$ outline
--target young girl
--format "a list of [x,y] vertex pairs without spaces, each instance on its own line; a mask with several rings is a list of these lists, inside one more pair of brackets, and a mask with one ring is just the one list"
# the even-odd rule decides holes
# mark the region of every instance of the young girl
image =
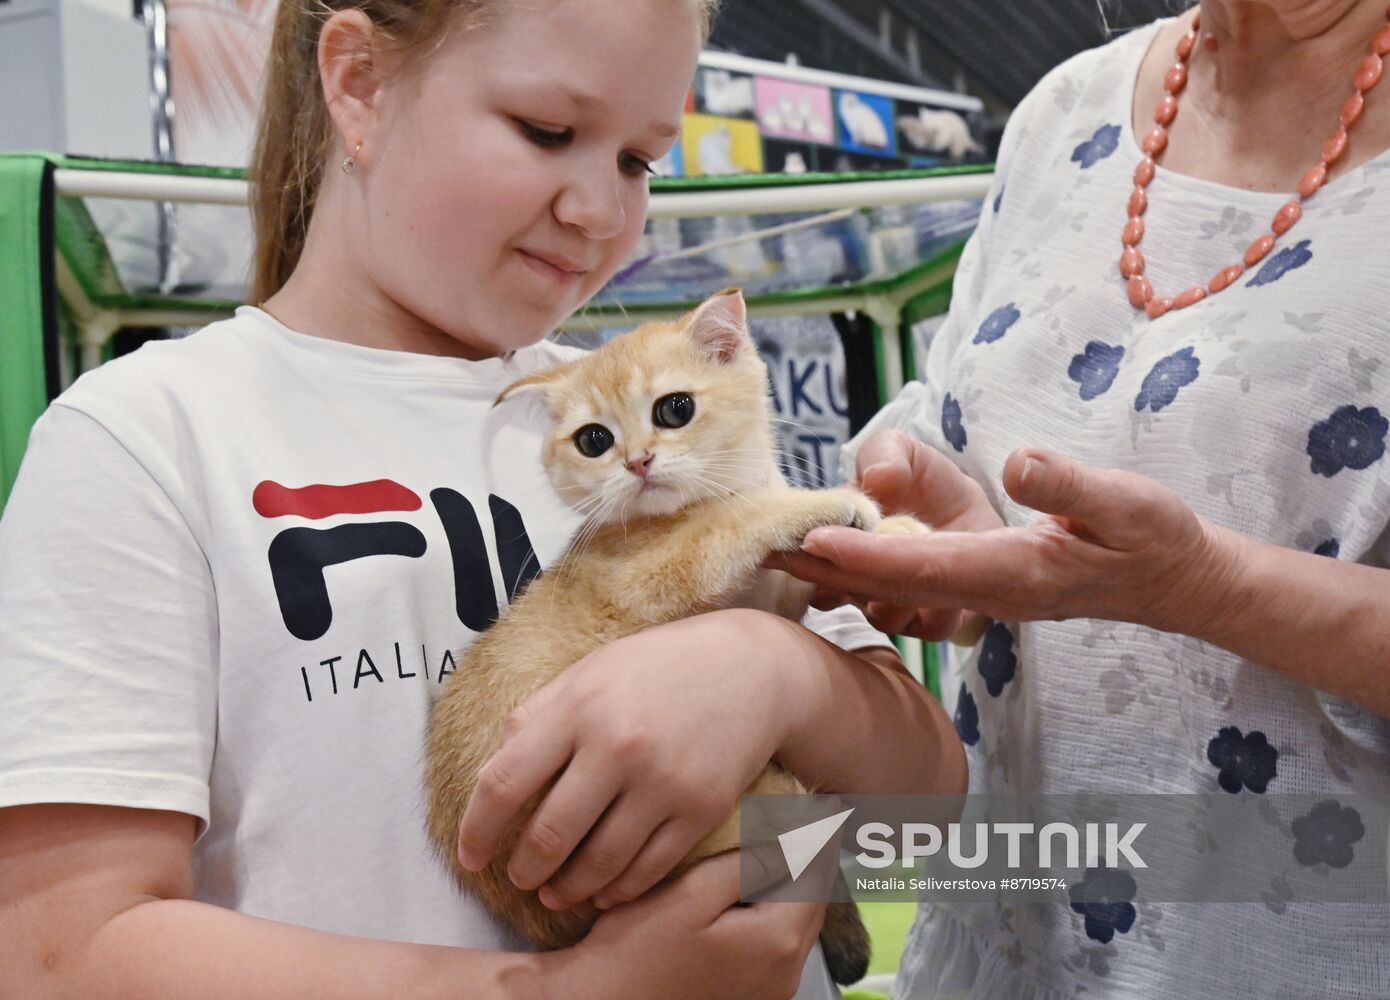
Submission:
[[457,891],[425,841],[420,767],[427,712],[458,651],[489,625],[528,558],[552,566],[577,524],[548,487],[539,460],[542,428],[517,408],[489,408],[502,386],[567,356],[542,338],[613,275],[643,230],[649,165],[672,145],[709,14],[707,0],[542,0],[530,3],[376,0],[353,7],[280,10],[256,160],[256,306],[181,341],[155,343],[83,377],[40,419],[0,529],[0,807],[0,978],[19,994],[162,997],[787,996],[795,989],[823,908],[792,903],[738,908],[737,859],[720,857],[649,893],[772,757],[825,790],[959,791],[964,760],[948,720],[862,619],[849,611],[807,618],[821,634],[750,611],[717,612],[641,634],[587,658],[526,704],[487,781],[495,804],[461,840],[467,859],[481,863],[508,815],[508,793],[564,778],[516,852],[512,877],[556,907],[593,897],[612,909],[576,948],[527,955]]

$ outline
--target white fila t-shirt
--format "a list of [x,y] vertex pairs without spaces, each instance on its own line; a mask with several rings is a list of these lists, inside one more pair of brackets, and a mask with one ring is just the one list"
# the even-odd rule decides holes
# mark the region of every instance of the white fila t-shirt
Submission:
[[[0,804],[75,802],[183,811],[201,820],[195,852],[196,898],[246,913],[322,930],[385,939],[470,947],[516,947],[472,900],[461,897],[428,844],[423,824],[422,749],[430,705],[463,649],[495,618],[504,598],[561,555],[579,520],[554,494],[540,465],[543,417],[527,406],[490,406],[506,383],[573,356],[550,342],[481,362],[367,348],[294,333],[257,308],[247,307],[183,340],[153,342],[80,378],[38,421],[0,528]],[[806,624],[845,649],[889,644],[852,609],[810,614]]]

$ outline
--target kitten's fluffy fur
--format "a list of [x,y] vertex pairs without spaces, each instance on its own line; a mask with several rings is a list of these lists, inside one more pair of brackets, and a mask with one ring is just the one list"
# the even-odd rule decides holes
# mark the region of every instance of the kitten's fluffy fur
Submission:
[[[539,395],[553,418],[553,432],[544,446],[544,463],[553,486],[588,519],[563,561],[535,579],[495,625],[470,646],[434,709],[428,746],[429,831],[462,886],[475,892],[493,915],[544,948],[564,947],[582,938],[600,914],[588,902],[557,913],[511,883],[505,871],[522,826],[538,802],[530,803],[484,871],[471,873],[457,863],[457,830],[480,769],[501,743],[506,716],[522,701],[578,659],[608,642],[658,624],[733,604],[763,608],[799,621],[812,588],[784,574],[759,568],[769,552],[798,548],[805,533],[821,525],[850,525],[872,530],[881,523],[878,509],[854,489],[803,490],[786,486],[776,466],[767,397],[767,372],[748,334],[742,296],[733,291],[717,295],[678,323],[651,322],[579,360],[522,380],[503,391],[498,403],[520,391]],[[858,980],[868,965],[868,940],[853,904],[832,904],[821,936],[833,976],[842,983]],[[739,845],[736,812],[700,842],[677,870]],[[671,393],[689,394],[695,414],[683,427],[658,427],[654,406]],[[799,793],[807,790],[794,776],[771,764],[748,790],[755,793]],[[575,433],[595,423],[611,432],[611,447],[594,458],[580,452]],[[919,529],[915,522],[892,517],[882,527],[899,531]],[[652,455],[646,479],[624,462]]]

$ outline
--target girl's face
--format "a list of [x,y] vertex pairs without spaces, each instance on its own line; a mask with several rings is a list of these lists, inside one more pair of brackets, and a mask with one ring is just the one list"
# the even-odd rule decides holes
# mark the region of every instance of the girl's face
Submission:
[[397,75],[383,93],[370,166],[340,180],[362,185],[358,265],[383,294],[420,324],[446,334],[470,352],[496,354],[538,341],[602,287],[628,257],[643,230],[648,199],[648,166],[673,146],[701,44],[692,0],[502,0],[490,22],[467,31],[456,27],[418,66]]

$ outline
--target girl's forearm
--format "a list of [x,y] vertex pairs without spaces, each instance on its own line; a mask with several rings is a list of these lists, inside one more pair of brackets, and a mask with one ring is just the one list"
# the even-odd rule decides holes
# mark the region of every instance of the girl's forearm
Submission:
[[1390,717],[1390,570],[1378,569],[1263,543],[1218,527],[1228,567],[1211,604],[1197,612],[1203,616],[1183,631],[1314,687]]
[[767,638],[759,647],[780,658],[789,669],[780,672],[788,679],[780,712],[785,723],[777,755],[779,762],[818,791],[849,793],[911,793],[960,794],[966,790],[967,774],[964,751],[954,727],[939,702],[903,666],[896,653],[881,648],[848,653],[794,622],[755,612]]
[[78,996],[97,998],[229,998],[377,998],[401,996],[447,999],[477,996],[548,999],[565,993],[548,979],[554,964],[550,955],[481,951],[376,940],[326,933],[253,917],[203,903],[176,899],[151,899],[116,914],[93,932],[82,949],[44,971],[34,967],[34,979],[19,993],[27,997]]

